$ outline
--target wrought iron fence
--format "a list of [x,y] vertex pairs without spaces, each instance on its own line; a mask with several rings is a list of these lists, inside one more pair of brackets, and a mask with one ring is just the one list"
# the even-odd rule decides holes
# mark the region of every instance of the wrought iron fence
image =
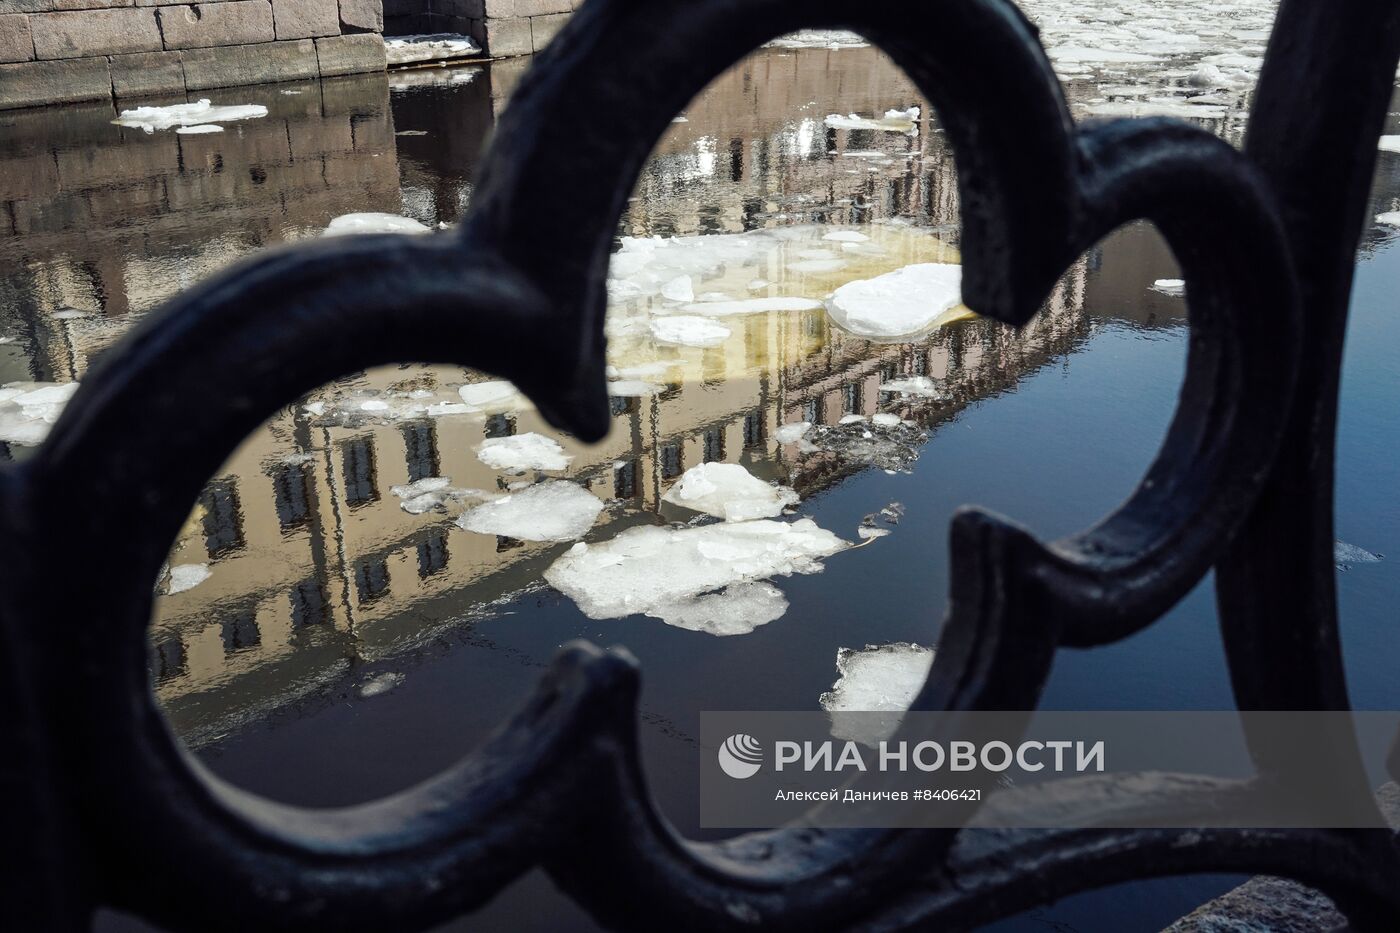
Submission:
[[[1400,849],[1388,831],[826,831],[790,828],[706,844],[679,839],[652,805],[638,759],[635,712],[639,672],[630,657],[579,643],[563,650],[526,705],[479,750],[428,783],[381,802],[339,810],[305,810],[257,799],[214,778],[180,747],[158,712],[147,681],[144,644],[156,575],[192,501],[227,454],[274,410],[326,381],[370,366],[405,360],[470,365],[514,381],[557,427],[596,440],[608,425],[603,349],[604,280],[614,228],[643,161],[672,118],[707,82],[764,41],[801,27],[856,28],[890,54],[934,101],[958,159],[967,304],[1001,322],[1025,324],[1068,262],[1118,225],[1139,218],[1155,222],[1182,263],[1191,307],[1188,370],[1169,435],[1136,492],[1121,508],[1079,535],[1044,543],[1009,521],[971,508],[952,518],[953,591],[920,708],[1034,708],[1059,648],[1111,644],[1151,624],[1213,568],[1234,693],[1240,709],[1343,709],[1348,703],[1336,625],[1331,504],[1338,379],[1354,256],[1400,45],[1400,2],[1283,0],[1241,153],[1203,131],[1162,119],[1075,125],[1033,28],[1009,0],[589,0],[533,66],[500,122],[468,219],[451,236],[339,238],[265,253],[187,291],[143,323],[89,376],[36,458],[0,471],[0,607],[5,909],[10,929],[83,929],[102,904],[130,911],[176,930],[418,930],[472,910],[537,865],[604,924],[625,929],[967,928],[1087,888],[1172,872],[1259,872],[1295,878],[1330,895],[1358,931],[1400,929]],[[1255,754],[1260,780],[1286,780],[1288,759],[1263,746]],[[1326,750],[1366,793],[1357,748]],[[546,222],[554,247],[542,251],[535,230]],[[1096,796],[1067,800],[1092,812]]]

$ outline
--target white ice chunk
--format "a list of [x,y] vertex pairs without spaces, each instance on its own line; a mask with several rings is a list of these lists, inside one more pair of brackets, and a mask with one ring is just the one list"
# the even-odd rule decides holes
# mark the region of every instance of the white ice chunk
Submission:
[[805,48],[823,48],[833,50],[868,47],[869,43],[857,33],[841,30],[804,29],[782,36],[767,43],[768,47],[792,49]]
[[665,344],[703,348],[721,345],[732,333],[729,328],[703,317],[688,315],[679,315],[659,318],[650,322],[650,329],[654,338],[657,342]]
[[644,397],[654,395],[663,390],[662,386],[641,380],[615,380],[609,382],[607,388],[610,395],[618,397]]
[[850,546],[808,518],[789,523],[766,520],[677,528],[643,526],[630,528],[608,541],[591,545],[578,543],[545,571],[545,580],[575,601],[588,618],[604,619],[644,613],[741,582],[763,580],[777,575],[818,573],[822,568],[820,560]]
[[859,243],[868,241],[870,238],[865,234],[856,231],[846,230],[834,230],[823,235],[822,239],[826,241]]
[[658,618],[667,625],[721,637],[746,634],[783,616],[789,607],[787,599],[778,588],[767,582],[746,582],[732,585],[720,591],[653,606],[646,614]]
[[1049,49],[1047,53],[1054,62],[1106,64],[1139,63],[1157,62],[1157,57],[1140,53],[1104,48],[1096,48],[1081,46],[1063,46]]
[[477,409],[484,409],[507,406],[517,400],[518,391],[512,383],[504,380],[494,380],[483,382],[466,384],[459,388],[458,393],[463,403]]
[[118,125],[142,129],[148,133],[174,127],[227,122],[265,117],[268,113],[267,107],[259,105],[228,105],[212,106],[210,99],[201,99],[197,102],[165,106],[150,106],[121,111],[118,118],[112,122]]
[[167,593],[171,596],[191,589],[206,581],[212,574],[207,563],[178,565],[170,568],[170,577]]
[[863,525],[857,528],[857,535],[863,540],[869,540],[889,535],[891,532],[887,529]]
[[837,271],[847,265],[846,260],[832,258],[824,259],[805,259],[789,263],[786,268],[790,271],[807,274],[819,274]]
[[493,469],[517,473],[529,470],[558,471],[566,469],[573,458],[563,453],[563,449],[555,440],[536,433],[528,433],[514,436],[486,439],[477,449],[477,458]]
[[889,381],[881,384],[878,390],[882,393],[897,393],[911,396],[927,398],[938,398],[942,394],[932,379],[925,376],[913,376]]
[[603,507],[603,501],[575,483],[564,481],[548,481],[469,509],[459,517],[457,524],[467,531],[531,541],[565,541],[579,539],[592,527]]
[[691,302],[695,300],[692,277],[688,275],[679,275],[666,282],[661,289],[662,297],[679,302]]
[[1376,215],[1375,222],[1382,225],[1394,227],[1400,227],[1400,211],[1391,211]]
[[872,118],[862,117],[852,113],[844,116],[837,114],[829,114],[824,121],[825,125],[835,129],[858,130],[879,130],[905,133],[917,136],[918,130],[917,122],[921,112],[919,107],[915,106],[904,110],[892,109],[887,111],[882,118]]
[[780,515],[785,508],[797,504],[799,496],[793,489],[769,483],[754,476],[742,465],[715,462],[702,464],[691,468],[664,494],[663,501],[732,521],[747,521],[758,518],[770,518]]
[[835,291],[828,303],[828,311],[833,320],[844,329],[860,336],[892,338],[918,335],[936,325],[940,317],[961,304],[961,265],[941,263],[922,263],[908,266],[874,278],[850,282]]
[[1400,135],[1384,135],[1379,138],[1378,149],[1391,152],[1400,152]]
[[897,415],[883,412],[873,415],[870,420],[873,424],[880,427],[894,427],[900,425],[904,420]]
[[471,36],[455,33],[407,35],[384,39],[386,58],[389,65],[395,65],[481,55],[482,48]]
[[404,674],[396,672],[386,672],[367,679],[361,684],[357,691],[359,696],[364,699],[370,699],[388,693],[403,684],[406,678]]
[[334,236],[373,233],[391,233],[420,234],[429,232],[430,228],[414,219],[384,212],[359,212],[339,216],[333,219],[321,236]]
[[[832,714],[851,712],[884,712],[899,714],[907,711],[922,688],[928,676],[934,657],[933,649],[910,643],[892,643],[883,645],[868,645],[863,649],[840,648],[837,654],[838,679],[830,691],[822,694],[819,702],[823,709]],[[878,717],[833,715],[833,734],[835,738],[873,744],[892,735],[899,725],[901,716]]]
[[791,444],[803,437],[813,427],[811,422],[804,421],[781,425],[774,433],[775,439],[781,444]]
[[1334,544],[1334,562],[1340,566],[1356,563],[1374,563],[1382,560],[1383,556],[1351,544],[1337,540]]
[[1166,295],[1173,296],[1179,296],[1184,294],[1185,290],[1185,281],[1181,279],[1160,279],[1153,282],[1152,289]]
[[219,133],[224,132],[224,127],[216,124],[197,124],[193,125],[176,127],[175,133],[183,135],[199,135]]
[[19,446],[36,446],[44,441],[53,425],[60,417],[67,403],[80,386],[77,382],[59,384],[40,382],[14,382],[5,384],[0,390],[0,440]]

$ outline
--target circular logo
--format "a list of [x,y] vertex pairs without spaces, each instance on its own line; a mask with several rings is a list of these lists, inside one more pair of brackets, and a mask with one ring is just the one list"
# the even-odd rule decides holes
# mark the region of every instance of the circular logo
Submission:
[[726,739],[718,751],[719,765],[726,775],[735,779],[745,779],[751,777],[759,771],[763,761],[763,752],[761,744],[752,736],[745,734],[735,734]]

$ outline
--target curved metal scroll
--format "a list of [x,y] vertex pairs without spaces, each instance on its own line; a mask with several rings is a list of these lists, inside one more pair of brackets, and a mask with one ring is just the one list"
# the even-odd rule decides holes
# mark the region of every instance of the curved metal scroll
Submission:
[[[1164,233],[1186,272],[1191,335],[1186,378],[1167,439],[1134,495],[1090,530],[1046,543],[1003,518],[968,509],[952,519],[954,584],[935,665],[915,705],[928,709],[1033,709],[1059,648],[1109,644],[1147,627],[1219,563],[1222,625],[1241,708],[1343,708],[1346,702],[1331,594],[1330,455],[1348,280],[1379,128],[1400,48],[1400,4],[1366,0],[1337,7],[1285,0],[1271,45],[1246,156],[1199,130],[1161,119],[1075,127],[1034,30],[1009,1],[589,0],[531,69],[502,119],[467,221],[450,237],[353,237],[268,252],[186,292],[140,326],[91,374],[34,460],[0,472],[0,559],[40,561],[60,552],[82,569],[82,585],[55,595],[35,573],[0,590],[7,728],[25,767],[2,770],[27,858],[6,865],[12,905],[23,891],[33,929],[83,928],[96,905],[117,905],[178,929],[420,930],[477,907],[527,869],[541,864],[590,912],[615,928],[768,929],[966,927],[1092,886],[1172,871],[1259,871],[1299,878],[1333,896],[1359,930],[1400,926],[1400,855],[1388,833],[840,831],[790,828],[707,845],[680,839],[651,804],[635,737],[636,666],[625,654],[572,645],[559,656],[529,703],[468,758],[425,784],[371,805],[315,812],[259,800],[207,774],[172,738],[146,686],[143,643],[157,570],[202,484],[240,440],[280,406],[336,376],[400,359],[470,365],[513,380],[555,425],[592,440],[607,430],[602,327],[609,246],[628,192],[667,122],[710,80],[764,41],[800,27],[853,27],[887,50],[936,105],[958,159],[967,303],[988,317],[1023,325],[1073,258],[1122,223],[1145,217]],[[56,675],[59,643],[84,673],[78,690]],[[559,234],[549,255],[539,252],[533,228],[546,215]],[[1255,757],[1263,775],[1286,766],[1262,747]],[[1355,748],[1340,748],[1337,761],[1361,779]]]

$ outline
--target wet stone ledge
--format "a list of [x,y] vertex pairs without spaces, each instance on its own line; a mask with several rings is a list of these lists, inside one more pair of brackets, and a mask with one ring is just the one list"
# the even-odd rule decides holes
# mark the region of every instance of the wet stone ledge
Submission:
[[382,39],[384,0],[212,0],[200,3],[181,3],[168,0],[6,0],[0,4],[0,110],[143,95],[173,95],[210,88],[300,80],[317,77],[383,71],[387,67]]

